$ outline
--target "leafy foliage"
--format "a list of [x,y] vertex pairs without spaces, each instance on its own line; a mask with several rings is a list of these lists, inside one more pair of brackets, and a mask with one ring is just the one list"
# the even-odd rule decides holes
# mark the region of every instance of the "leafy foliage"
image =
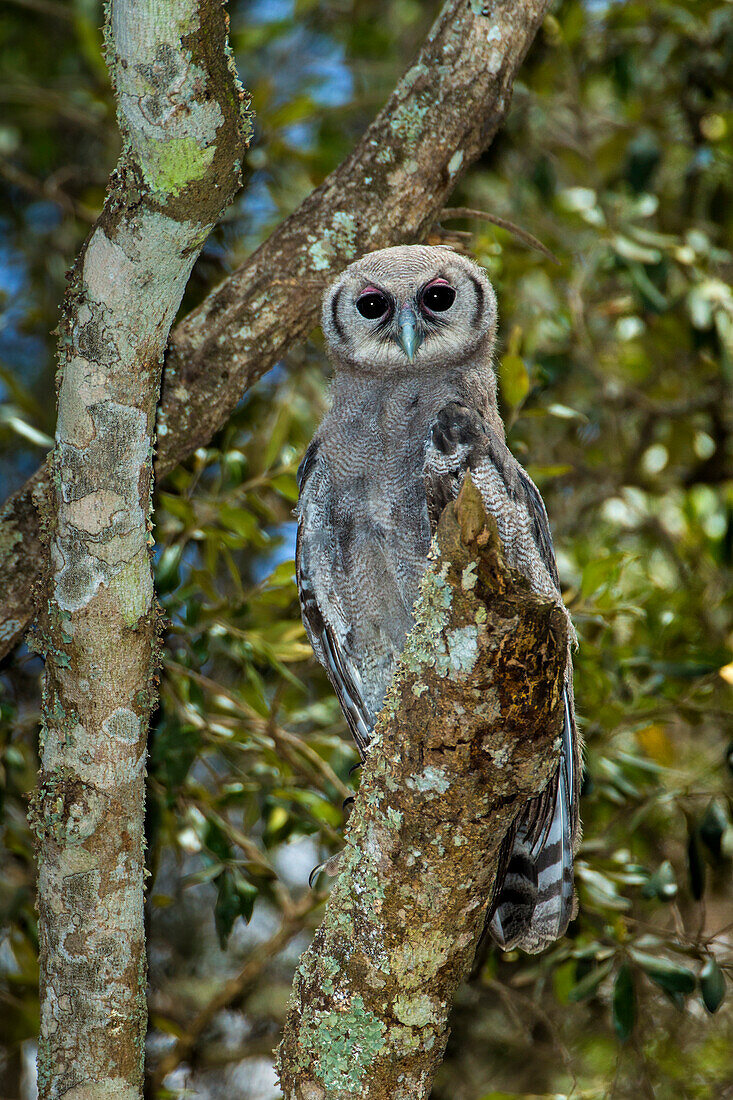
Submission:
[[[547,20],[524,67],[506,128],[460,186],[455,203],[496,213],[529,229],[559,257],[558,265],[479,220],[446,221],[435,236],[470,248],[491,273],[500,302],[499,388],[511,446],[541,487],[551,517],[563,586],[580,635],[575,689],[587,749],[583,804],[585,836],[578,864],[579,915],[567,938],[540,958],[490,953],[460,997],[448,1054],[434,1092],[439,1100],[538,1095],[700,1097],[723,1095],[731,1080],[731,743],[733,506],[730,399],[733,370],[733,112],[733,9],[723,2],[562,1]],[[317,913],[295,918],[310,867],[337,845],[353,754],[337,704],[306,643],[297,608],[292,562],[296,466],[327,401],[322,345],[316,335],[247,394],[225,430],[159,487],[156,514],[156,581],[167,619],[160,708],[150,742],[149,814],[152,1065],[181,1035],[197,1034],[166,1086],[178,1096],[187,1080],[202,1095],[252,1096],[283,1014],[294,956],[283,949]],[[97,6],[44,0],[44,15],[19,0],[0,17],[4,112],[0,144],[3,325],[0,335],[0,469],[8,490],[33,471],[53,425],[53,326],[67,268],[99,203],[116,151],[114,112],[101,57]],[[407,0],[293,4],[241,0],[231,5],[235,54],[259,116],[245,191],[205,249],[187,293],[186,308],[252,249],[345,155],[398,76],[437,8]],[[39,663],[22,652],[3,671],[0,697],[3,861],[0,955],[1,1094],[15,1097],[37,1022],[33,865],[24,801],[34,782]],[[231,1005],[244,1009],[246,1026],[222,1010],[198,1034],[196,1022],[228,978],[244,975]]]

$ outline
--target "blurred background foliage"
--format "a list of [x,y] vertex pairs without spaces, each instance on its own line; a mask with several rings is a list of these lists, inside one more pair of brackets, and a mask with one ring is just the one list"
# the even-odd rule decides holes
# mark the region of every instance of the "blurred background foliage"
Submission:
[[[512,447],[541,487],[552,520],[563,587],[580,635],[575,689],[588,751],[583,803],[585,837],[577,868],[580,914],[566,939],[540,958],[489,952],[458,999],[448,1054],[435,1087],[435,1100],[487,1100],[533,1096],[697,1098],[733,1096],[732,726],[733,642],[733,501],[730,391],[733,374],[733,5],[728,1],[561,0],[546,20],[516,85],[510,117],[489,151],[464,179],[451,201],[509,218],[538,236],[559,257],[557,264],[479,220],[446,221],[436,235],[476,254],[496,283],[501,315],[500,391]],[[156,581],[167,619],[160,706],[151,735],[148,802],[150,986],[149,1095],[268,1100],[279,1095],[271,1063],[296,959],[315,927],[323,897],[307,888],[309,869],[337,845],[354,756],[335,698],[305,642],[293,578],[295,470],[328,398],[328,373],[318,332],[250,390],[221,434],[157,488]],[[10,493],[42,460],[54,422],[54,338],[65,274],[98,210],[119,148],[95,0],[11,0],[0,15],[0,482]],[[408,0],[231,0],[232,40],[240,73],[257,110],[256,138],[247,157],[245,188],[206,246],[187,291],[184,311],[247,256],[348,152],[415,52],[439,5]],[[24,813],[36,768],[39,661],[24,648],[4,664],[1,674],[0,1096],[33,1097],[33,1062],[38,1010],[32,847]]]

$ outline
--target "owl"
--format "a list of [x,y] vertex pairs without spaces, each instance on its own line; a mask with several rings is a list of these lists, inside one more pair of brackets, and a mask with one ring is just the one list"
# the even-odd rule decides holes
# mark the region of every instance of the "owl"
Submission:
[[[299,492],[296,573],[304,625],[316,655],[329,676],[363,760],[389,684],[413,621],[413,609],[440,513],[457,495],[467,469],[496,521],[507,561],[528,579],[533,589],[564,607],[546,511],[538,489],[508,449],[497,405],[493,357],[497,320],[496,295],[484,271],[471,260],[447,248],[415,245],[377,250],[349,266],[325,293],[321,323],[334,369],[331,406],[309,446],[298,471]],[[501,948],[538,952],[563,934],[574,911],[573,857],[579,838],[578,787],[580,748],[574,715],[571,653],[568,649],[564,694],[564,727],[557,770],[548,788],[528,805],[505,840],[489,920],[490,933]]]

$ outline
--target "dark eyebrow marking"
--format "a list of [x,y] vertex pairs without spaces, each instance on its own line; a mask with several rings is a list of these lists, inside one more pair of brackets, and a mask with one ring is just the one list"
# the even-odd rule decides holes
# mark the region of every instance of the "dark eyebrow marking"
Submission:
[[338,319],[338,305],[343,289],[341,286],[333,297],[331,305],[331,313],[333,326],[339,338],[343,340],[345,336],[345,333],[343,327]]
[[484,310],[485,300],[484,290],[478,278],[469,273],[469,278],[474,286],[476,294],[476,306],[472,320],[473,327],[478,327],[482,315]]

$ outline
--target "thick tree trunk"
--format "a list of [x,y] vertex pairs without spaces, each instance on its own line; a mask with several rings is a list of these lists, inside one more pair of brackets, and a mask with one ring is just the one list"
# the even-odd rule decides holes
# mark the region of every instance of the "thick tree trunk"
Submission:
[[153,437],[164,347],[193,264],[208,233],[239,185],[239,165],[249,131],[246,104],[226,51],[227,19],[219,0],[175,0],[162,6],[153,0],[113,0],[107,28],[108,60],[117,97],[124,148],[103,214],[87,240],[76,265],[61,313],[58,426],[48,475],[52,489],[42,510],[51,556],[37,639],[46,658],[40,776],[30,813],[37,840],[41,994],[38,1094],[43,1098],[134,1100],[142,1094],[146,975],[143,922],[145,734],[153,701],[157,612],[152,581],[150,519]]
[[551,601],[532,593],[526,580],[505,565],[496,528],[469,477],[458,499],[443,514],[416,609],[416,620],[380,718],[350,822],[342,870],[330,898],[323,923],[299,964],[278,1063],[285,1100],[426,1100],[448,1038],[447,1020],[456,989],[470,966],[487,916],[502,839],[525,802],[545,786],[557,761],[557,741],[562,731],[567,632],[566,615]]
[[[155,473],[164,474],[211,438],[235,408],[243,393],[296,341],[304,338],[317,322],[323,288],[347,263],[371,249],[424,239],[459,178],[491,142],[509,107],[515,77],[551,0],[447,0],[418,57],[353,152],[248,261],[175,328],[166,361]],[[0,520],[0,658],[21,638],[35,606],[31,590],[39,572],[40,548],[31,491],[41,495],[48,490],[48,478],[41,473],[7,501]]]

